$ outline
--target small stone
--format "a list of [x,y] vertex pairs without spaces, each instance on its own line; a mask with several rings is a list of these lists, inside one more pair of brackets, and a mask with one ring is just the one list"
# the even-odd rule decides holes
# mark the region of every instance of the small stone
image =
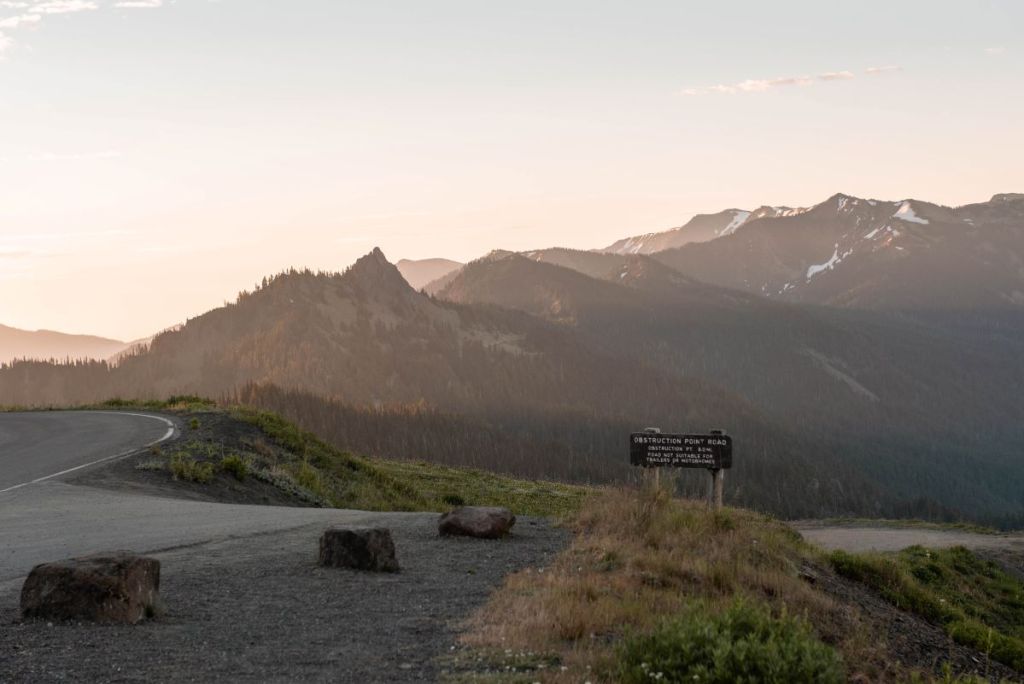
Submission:
[[160,564],[158,560],[120,551],[38,565],[32,569],[22,588],[20,603],[23,618],[62,621],[72,620],[103,623],[134,624],[159,612],[160,606],[159,592]]
[[466,506],[458,508],[441,516],[439,523],[439,533],[443,536],[455,535],[489,539],[495,539],[508,535],[517,518],[507,508]]
[[384,528],[329,528],[321,535],[319,549],[319,565],[330,567],[340,567],[379,572],[396,572],[400,570],[395,553],[395,547],[389,530]]

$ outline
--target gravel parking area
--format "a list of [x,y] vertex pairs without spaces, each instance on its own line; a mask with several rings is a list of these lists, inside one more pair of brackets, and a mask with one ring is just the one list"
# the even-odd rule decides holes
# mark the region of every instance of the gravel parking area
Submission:
[[461,623],[508,574],[528,566],[543,565],[568,542],[568,534],[543,520],[519,519],[512,537],[497,541],[437,537],[436,514],[376,514],[361,524],[391,528],[402,572],[393,575],[320,568],[316,563],[320,524],[154,553],[162,562],[161,594],[168,610],[162,617],[133,627],[18,622],[19,586],[11,582],[0,585],[0,682],[88,681],[92,682],[235,681],[433,682],[443,675],[435,659],[452,649]]

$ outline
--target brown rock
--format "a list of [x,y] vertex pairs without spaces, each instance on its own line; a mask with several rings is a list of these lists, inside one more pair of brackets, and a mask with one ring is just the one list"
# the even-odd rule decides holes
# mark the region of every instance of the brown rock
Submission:
[[121,551],[38,565],[32,569],[22,588],[21,597],[21,608],[23,619],[75,620],[105,623],[134,624],[157,613],[160,607],[159,592],[160,564],[158,560]]
[[495,539],[508,535],[516,519],[512,512],[506,508],[494,507],[480,507],[469,506],[457,508],[441,516],[439,523],[439,533],[443,536],[455,535],[489,539]]
[[341,567],[380,572],[396,572],[400,570],[395,553],[395,547],[389,530],[384,528],[328,528],[320,538],[319,564],[323,566],[334,567]]

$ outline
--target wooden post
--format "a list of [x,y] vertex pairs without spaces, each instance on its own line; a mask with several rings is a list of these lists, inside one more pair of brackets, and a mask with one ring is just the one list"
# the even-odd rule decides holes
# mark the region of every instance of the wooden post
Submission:
[[[660,488],[660,467],[655,467],[653,475],[650,479],[646,478],[649,482],[653,479],[653,488],[656,493]],[[661,434],[661,429],[656,427],[646,427],[643,432],[654,434]]]
[[708,469],[711,476],[708,482],[707,497],[707,505],[709,509],[714,509],[714,503],[716,472],[714,469]]
[[714,471],[713,479],[714,481],[714,509],[717,511],[721,510],[723,506],[723,494],[725,469],[719,469]]

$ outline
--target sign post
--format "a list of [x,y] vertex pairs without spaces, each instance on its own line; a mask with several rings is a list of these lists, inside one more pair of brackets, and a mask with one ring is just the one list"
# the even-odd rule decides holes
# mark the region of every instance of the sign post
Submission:
[[724,471],[732,467],[732,438],[722,430],[712,430],[707,434],[664,434],[657,428],[648,428],[643,432],[630,434],[630,461],[632,465],[648,468],[655,468],[655,483],[660,479],[658,475],[661,467],[706,468],[711,474],[708,491],[708,504],[715,510],[720,510],[723,504]]

